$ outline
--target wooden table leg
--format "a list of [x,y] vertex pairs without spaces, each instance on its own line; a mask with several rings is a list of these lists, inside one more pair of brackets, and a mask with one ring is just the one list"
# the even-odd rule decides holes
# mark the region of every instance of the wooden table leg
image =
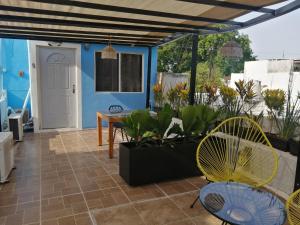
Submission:
[[102,119],[98,114],[97,116],[97,121],[98,135],[98,144],[99,146],[102,145]]
[[110,122],[109,120],[109,136],[108,134],[109,138],[109,158],[113,158],[113,144],[114,146],[113,139],[113,122]]

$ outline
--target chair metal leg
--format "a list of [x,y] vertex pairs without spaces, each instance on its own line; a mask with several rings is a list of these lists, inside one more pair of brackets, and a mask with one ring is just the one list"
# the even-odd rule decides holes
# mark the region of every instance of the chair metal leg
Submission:
[[197,197],[191,205],[190,208],[193,208],[196,203],[199,199],[199,194]]
[[115,128],[114,127],[113,136],[113,144],[115,139],[117,129]]
[[124,135],[123,128],[121,128],[122,141],[124,141]]

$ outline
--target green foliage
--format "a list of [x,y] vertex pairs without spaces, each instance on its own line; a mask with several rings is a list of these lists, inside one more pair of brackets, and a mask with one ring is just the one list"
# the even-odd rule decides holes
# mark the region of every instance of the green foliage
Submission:
[[159,48],[158,53],[158,71],[161,72],[169,72],[180,73],[185,72],[190,70],[191,62],[192,37],[188,36],[165,45],[164,46]]
[[246,102],[249,102],[254,99],[257,95],[254,91],[254,84],[253,80],[251,80],[247,82],[244,80],[240,80],[236,82],[235,81],[236,89],[236,90],[239,94],[241,99]]
[[238,92],[236,91],[232,88],[228,86],[224,85],[220,87],[220,95],[223,102],[225,106],[231,105],[233,103],[237,101]]
[[274,119],[279,132],[278,135],[282,138],[286,140],[293,138],[298,135],[296,132],[299,127],[300,119],[300,95],[298,94],[297,100],[293,101],[291,99],[291,94],[289,90],[288,95],[288,100],[286,104],[285,110],[281,118],[274,116]]
[[165,97],[163,93],[163,89],[164,89],[162,85],[162,84],[157,83],[153,86],[153,90],[155,105],[158,107],[162,107],[163,105],[163,104]]
[[[210,71],[215,69],[219,70],[222,76],[229,75],[233,72],[239,72],[243,71],[244,63],[246,61],[256,60],[251,49],[249,37],[246,35],[238,33],[238,31],[233,32],[229,32],[222,34],[211,34],[213,35],[200,36],[199,40],[198,49],[198,62],[204,63],[203,62],[207,63],[209,70],[208,74],[214,74],[209,72]],[[158,54],[158,71],[163,72],[171,72],[180,73],[190,71],[191,62],[191,58],[192,40],[191,35],[165,45],[159,49]],[[235,60],[222,57],[219,53],[219,49],[226,43],[231,40],[234,40],[242,46],[243,52],[243,59]]]
[[189,106],[184,107],[180,110],[179,117],[182,121],[182,128],[177,124],[168,132],[171,133],[175,133],[186,138],[198,137],[200,134],[205,135],[210,128],[214,125],[218,117],[219,113],[220,112],[216,111],[212,108],[207,105],[199,105],[193,106],[189,105]]
[[156,116],[152,117],[151,122],[151,128],[150,132],[152,133],[152,137],[162,143],[164,135],[169,127],[171,122],[174,115],[174,112],[170,105],[166,104],[165,104],[163,108],[158,112]]
[[263,93],[264,100],[266,105],[270,111],[270,113],[275,113],[275,111],[278,116],[280,116],[283,111],[286,98],[285,96],[285,92],[281,89],[266,89]]
[[149,111],[147,110],[138,110],[133,112],[127,117],[123,119],[124,127],[126,132],[134,141],[138,143],[142,141],[143,139],[147,137],[147,131],[151,130],[152,123],[151,122],[152,119]]
[[207,62],[205,63],[198,63],[197,67],[196,86],[197,91],[201,92],[205,92],[206,90],[204,89],[208,86],[220,86],[222,82],[221,80],[222,76],[222,74],[219,68],[217,67],[212,68],[211,75],[213,76],[208,76],[210,75],[209,66]]
[[174,111],[178,112],[179,108],[187,104],[188,100],[188,96],[189,90],[186,82],[179,82],[173,87],[169,89],[166,95],[167,95],[167,99]]

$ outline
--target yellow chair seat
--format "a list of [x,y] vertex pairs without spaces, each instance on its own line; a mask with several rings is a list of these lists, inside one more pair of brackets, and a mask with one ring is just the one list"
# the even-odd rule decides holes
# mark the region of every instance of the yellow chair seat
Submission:
[[278,156],[275,150],[272,146],[259,125],[251,119],[246,117],[234,117],[224,121],[208,134],[200,143],[197,150],[197,162],[198,166],[208,180],[216,182],[227,181],[232,181],[246,183],[253,186],[258,187],[262,186],[268,183],[273,179],[277,172],[278,166]]

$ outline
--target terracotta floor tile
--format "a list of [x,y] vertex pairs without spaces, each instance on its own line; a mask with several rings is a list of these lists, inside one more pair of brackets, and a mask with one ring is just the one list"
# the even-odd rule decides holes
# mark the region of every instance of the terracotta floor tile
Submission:
[[195,191],[195,192],[177,195],[175,196],[171,196],[170,199],[182,210],[189,216],[191,217],[195,217],[200,215],[207,212],[206,211],[205,209],[204,209],[199,201],[196,202],[193,208],[190,208],[191,205],[198,196],[199,191]]
[[165,224],[167,225],[195,225],[191,219],[185,219],[184,220],[180,220],[173,222]]
[[16,211],[17,205],[14,205],[10,206],[4,206],[0,207],[0,217],[8,216],[14,214]]
[[76,225],[75,218],[74,216],[69,216],[71,217],[67,217],[59,218],[58,220],[58,224],[61,225]]
[[185,180],[176,180],[178,181],[174,181],[159,183],[158,185],[166,194],[170,195],[184,193],[197,190],[200,189],[196,187],[187,181]]
[[81,194],[75,194],[73,195],[64,196],[63,198],[64,204],[66,208],[70,207],[72,210],[74,214],[83,213],[81,212],[86,212],[88,210],[86,206],[85,199],[84,201],[84,196]]
[[195,224],[196,225],[213,225],[220,224],[223,222],[212,215],[207,213],[204,213],[206,214],[196,217],[192,218],[192,220]]
[[[68,132],[56,132],[36,134],[25,134],[24,141],[15,145],[15,158],[16,170],[12,171],[9,184],[0,184],[0,225],[103,225],[147,225],[200,225],[207,225],[222,224],[219,220],[210,214],[198,203],[190,210],[190,205],[197,195],[199,189],[208,183],[202,177],[196,177],[139,187],[129,187],[119,175],[118,143],[122,138],[116,137],[114,159],[108,158],[107,129],[105,128],[103,134],[103,146],[98,146],[97,139],[97,133],[95,129],[82,131]],[[93,224],[89,214],[91,213],[97,224]]]
[[76,225],[93,225],[93,224],[88,213],[81,213],[83,214],[79,214],[75,215],[75,217]]
[[134,203],[134,207],[135,207],[145,223],[150,225],[153,224],[157,225],[170,223],[173,222],[180,220],[186,219],[187,217],[173,202],[168,199],[160,199],[162,200],[147,201],[138,203]]
[[124,194],[120,188],[112,188],[110,189],[100,190],[88,192],[84,193],[89,209],[96,209],[109,207],[117,205],[122,204],[128,203],[129,201],[126,195]]
[[186,181],[187,181],[195,186],[200,189],[201,188],[208,184],[208,181],[204,178],[206,177],[201,176],[199,177],[195,177],[187,178]]
[[119,207],[115,207],[107,209],[97,211],[93,211],[92,214],[94,218],[98,225],[145,225],[142,220],[139,216],[135,209],[131,206],[129,205],[125,205],[127,206]]
[[161,192],[159,188],[155,185],[150,185],[138,187],[131,187],[127,185],[122,185],[121,187],[131,201],[137,201],[151,199],[160,197],[165,196],[163,192]]
[[18,213],[20,214],[16,214],[8,216],[7,216],[5,225],[22,225],[23,223],[23,213]]
[[42,221],[42,224],[40,225],[59,225],[58,222],[58,220],[56,219],[52,219],[50,220],[46,220]]

